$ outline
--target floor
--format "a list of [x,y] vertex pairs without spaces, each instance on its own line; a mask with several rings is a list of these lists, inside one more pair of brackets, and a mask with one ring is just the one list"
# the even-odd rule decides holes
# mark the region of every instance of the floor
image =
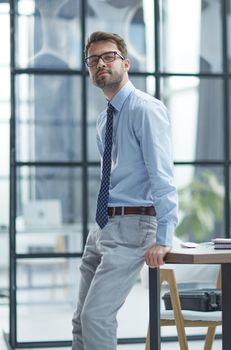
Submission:
[[[161,350],[179,350],[179,344],[176,342],[165,342],[161,344]],[[120,345],[118,346],[118,350],[144,350],[145,347],[144,344],[134,345]],[[189,350],[203,350],[203,344],[205,344],[201,341],[192,341],[190,342],[189,343]],[[213,345],[213,349],[211,350],[221,350],[222,347],[221,340],[215,340]],[[3,337],[1,334],[0,341],[0,350],[8,350],[3,339]],[[64,348],[57,348],[57,350],[68,350],[70,349],[66,347]],[[51,350],[51,348],[47,349],[43,348],[43,350]],[[31,349],[26,349],[29,350],[33,350]]]
[[[17,311],[19,321],[17,326],[19,341],[32,341],[36,340],[40,341],[53,340],[64,340],[71,339],[71,318],[74,307],[72,303],[60,303],[62,295],[50,293],[46,294],[43,292],[39,296],[37,291],[35,294],[24,291],[20,300],[21,303]],[[118,338],[133,337],[145,337],[148,321],[148,289],[143,288],[141,284],[137,283],[131,292],[118,315]],[[5,302],[5,306],[0,304],[0,350],[8,350],[3,338],[2,329],[8,332],[9,318],[9,313],[8,306]],[[161,346],[161,350],[180,350],[178,342],[162,342]],[[133,345],[119,345],[117,350],[145,350],[145,344]],[[189,344],[189,350],[203,350],[203,341],[191,341]],[[162,327],[161,331],[163,336],[172,336],[176,335],[175,327]],[[204,329],[191,329],[186,330],[188,335],[198,334],[203,334]],[[214,342],[213,350],[221,350],[222,346],[220,339]],[[45,304],[36,302],[42,298],[41,297],[48,298],[52,303]],[[63,348],[55,348],[58,350],[71,350],[67,347]],[[64,294],[66,300],[68,295]],[[49,350],[44,347],[43,350]]]
[[[6,312],[7,311],[0,306],[0,350],[9,350],[7,347],[5,342],[3,338],[3,334],[2,329],[7,330],[8,328],[8,321],[7,317],[3,317]],[[136,345],[133,344],[129,345],[119,345],[117,350],[144,350],[146,345],[142,344],[138,344]],[[178,342],[162,342],[161,346],[161,350],[180,350]],[[204,342],[200,341],[189,341],[189,350],[202,350]],[[161,331],[165,333],[165,335],[175,335],[175,327],[171,327],[171,330],[167,329],[170,327],[162,327]],[[222,345],[221,340],[214,340],[213,350],[222,350]],[[125,318],[124,318],[127,313],[128,309],[126,307],[120,315],[120,320],[125,326]],[[123,327],[124,334],[120,329],[120,335],[129,334],[129,328]],[[34,328],[28,329],[28,324],[25,318],[26,324],[26,328],[28,334]],[[70,350],[69,346],[62,348],[56,348],[56,350]],[[127,307],[131,307],[129,305],[132,301],[132,297],[129,301],[128,299]],[[30,315],[30,322],[33,323],[33,314],[32,317]],[[193,330],[191,328],[189,333],[193,334]],[[43,348],[43,350],[48,350],[48,348]],[[132,335],[136,337],[136,333]],[[194,335],[196,331],[194,328]],[[127,325],[130,322],[126,322]],[[129,336],[132,336],[131,332]],[[27,348],[29,350],[33,350],[28,348]],[[137,327],[136,332],[138,331]]]
[[[0,306],[0,309],[0,350],[8,350],[8,349],[5,342],[3,338],[3,334],[2,329],[7,330],[8,328],[8,321],[6,325],[6,317],[3,325],[1,321],[4,314],[4,313],[1,312],[2,311]],[[144,344],[139,344],[135,345],[134,344],[130,345],[120,345],[118,346],[118,350],[142,350],[146,349]],[[161,350],[180,350],[179,348],[179,344],[176,342],[162,342],[161,346]],[[189,344],[189,350],[202,350],[203,348],[203,342],[201,341],[190,341]],[[220,350],[222,349],[222,345],[221,340],[215,340],[214,342],[213,349],[211,350]],[[164,328],[166,335],[168,334],[172,334],[172,336],[175,332],[175,327],[171,327],[171,333],[167,328],[169,327],[162,327],[162,333]],[[68,346],[63,348],[55,348],[58,350],[70,350]],[[33,317],[29,319],[33,322]],[[47,350],[49,349],[43,348],[43,350]],[[121,321],[123,317],[121,315]],[[27,348],[29,350],[33,350],[28,348]],[[28,329],[26,325],[27,331]],[[195,329],[194,332],[195,334]],[[191,333],[192,335],[192,330]]]

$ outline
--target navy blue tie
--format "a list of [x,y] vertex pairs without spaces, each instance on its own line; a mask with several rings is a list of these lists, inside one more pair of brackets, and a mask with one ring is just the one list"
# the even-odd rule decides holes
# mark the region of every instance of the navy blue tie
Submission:
[[98,196],[96,214],[96,221],[101,229],[107,224],[108,220],[108,206],[109,190],[111,170],[111,157],[112,147],[113,125],[113,115],[114,107],[109,103],[107,110],[106,132],[105,133],[105,146],[103,155],[102,174],[101,184]]

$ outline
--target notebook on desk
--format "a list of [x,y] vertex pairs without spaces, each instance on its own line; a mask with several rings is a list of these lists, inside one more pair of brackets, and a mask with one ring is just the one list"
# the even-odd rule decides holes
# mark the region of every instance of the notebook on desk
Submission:
[[51,229],[60,228],[62,224],[62,218],[61,201],[54,199],[50,200],[40,200],[30,201],[24,204],[23,210],[23,214],[25,226],[25,229],[28,230]]

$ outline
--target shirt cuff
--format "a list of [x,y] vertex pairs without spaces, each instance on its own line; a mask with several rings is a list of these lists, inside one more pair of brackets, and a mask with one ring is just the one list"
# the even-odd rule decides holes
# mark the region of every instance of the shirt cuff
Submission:
[[175,233],[175,229],[176,225],[175,224],[171,224],[167,223],[169,224],[158,224],[157,229],[157,234],[156,243],[157,245],[166,246],[172,247],[173,243],[173,237]]

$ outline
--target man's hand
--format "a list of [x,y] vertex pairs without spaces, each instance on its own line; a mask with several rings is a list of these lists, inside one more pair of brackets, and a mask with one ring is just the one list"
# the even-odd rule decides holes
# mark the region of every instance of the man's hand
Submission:
[[159,267],[159,266],[164,264],[164,258],[167,253],[171,250],[171,247],[166,246],[154,245],[145,253],[145,259],[146,263],[149,267],[154,268]]

